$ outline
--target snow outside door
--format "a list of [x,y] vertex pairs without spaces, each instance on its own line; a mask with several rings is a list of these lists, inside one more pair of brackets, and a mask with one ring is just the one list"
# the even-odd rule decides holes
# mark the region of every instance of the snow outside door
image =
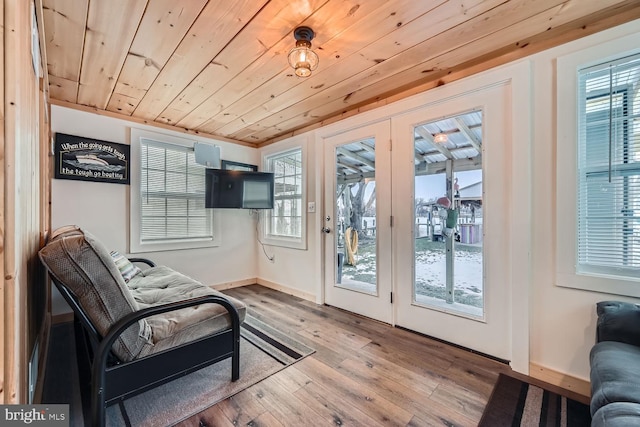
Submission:
[[392,323],[391,286],[391,202],[390,131],[388,120],[349,131],[324,139],[325,189],[324,235],[325,241],[325,303],[387,323]]

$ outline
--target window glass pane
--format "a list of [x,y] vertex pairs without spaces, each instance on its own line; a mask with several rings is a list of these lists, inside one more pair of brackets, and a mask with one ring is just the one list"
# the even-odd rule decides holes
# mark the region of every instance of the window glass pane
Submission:
[[141,233],[140,240],[144,242],[169,240],[173,241],[199,239],[213,239],[211,211],[204,208],[205,190],[205,168],[193,162],[193,154],[183,147],[141,139],[141,180],[140,184],[141,196]]
[[414,178],[414,266],[415,270],[413,302],[428,306],[445,307],[449,310],[479,317],[483,315],[484,294],[483,271],[483,210],[482,137],[483,111],[474,111],[461,115],[442,119],[416,126],[414,136],[415,163]]
[[149,217],[153,216],[158,217],[162,217],[166,216],[166,204],[164,198],[144,197],[142,205],[142,217]]
[[640,131],[638,127],[640,98],[638,88],[640,84],[640,54],[579,71],[578,86],[579,125],[578,142],[578,272],[603,274],[638,278],[640,271],[640,156]]
[[266,164],[270,171],[274,173],[275,196],[274,209],[267,212],[268,220],[264,230],[267,236],[277,237],[302,238],[302,216],[303,212],[301,208],[302,198],[302,169],[301,162],[302,158],[301,149],[286,153],[280,153],[266,158]]

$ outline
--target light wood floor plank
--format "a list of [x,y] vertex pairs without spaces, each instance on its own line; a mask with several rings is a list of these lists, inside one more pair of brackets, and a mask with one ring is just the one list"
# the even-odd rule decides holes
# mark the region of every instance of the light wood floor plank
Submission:
[[237,394],[182,422],[179,427],[230,426],[274,427],[335,425],[340,426],[476,426],[479,420],[500,372],[518,376],[507,365],[434,339],[327,306],[321,306],[306,300],[257,285],[223,291],[246,302],[250,314],[315,350],[313,354]]

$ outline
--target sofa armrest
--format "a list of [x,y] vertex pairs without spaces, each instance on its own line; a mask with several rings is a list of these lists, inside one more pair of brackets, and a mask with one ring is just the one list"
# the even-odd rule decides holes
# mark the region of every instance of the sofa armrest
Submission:
[[128,258],[130,262],[135,263],[142,263],[146,264],[150,267],[155,267],[156,265],[154,262],[148,259],[144,258]]
[[618,301],[605,301],[597,303],[597,312],[598,316],[596,338],[596,342],[607,341],[616,341],[634,345],[640,346],[640,306],[630,303]]

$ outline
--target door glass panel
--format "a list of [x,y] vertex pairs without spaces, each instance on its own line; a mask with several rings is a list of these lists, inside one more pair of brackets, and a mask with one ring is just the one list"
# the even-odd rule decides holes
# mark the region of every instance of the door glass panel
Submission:
[[372,294],[377,294],[377,231],[375,180],[375,141],[373,137],[363,140],[344,144],[336,147],[335,157],[336,171],[335,189],[336,245],[335,249],[337,262],[336,275],[336,286]]
[[482,177],[482,111],[474,111],[468,113],[416,126],[414,130],[415,169],[414,180],[415,197],[414,204],[414,290],[413,301],[417,304],[437,307],[479,317],[483,315],[484,294],[483,282]]

